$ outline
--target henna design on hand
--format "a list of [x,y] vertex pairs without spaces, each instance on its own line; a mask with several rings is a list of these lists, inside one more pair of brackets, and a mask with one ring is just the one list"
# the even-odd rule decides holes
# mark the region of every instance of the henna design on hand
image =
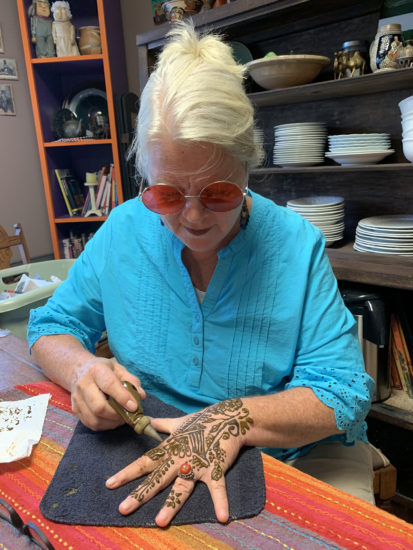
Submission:
[[[141,502],[154,486],[160,483],[169,469],[175,462],[175,458],[188,459],[195,471],[212,466],[211,479],[218,481],[224,474],[224,465],[226,457],[226,451],[222,448],[221,443],[233,437],[243,436],[253,423],[253,419],[249,415],[249,410],[245,408],[240,398],[235,398],[218,403],[192,415],[173,433],[166,439],[162,446],[149,451],[144,455],[155,461],[165,458],[147,477],[142,484],[132,492],[131,496]],[[172,506],[172,500],[167,500],[167,506]]]
[[165,502],[165,506],[174,508],[175,509],[181,502],[180,498],[182,495],[182,493],[178,493],[176,492],[172,489],[167,498]]

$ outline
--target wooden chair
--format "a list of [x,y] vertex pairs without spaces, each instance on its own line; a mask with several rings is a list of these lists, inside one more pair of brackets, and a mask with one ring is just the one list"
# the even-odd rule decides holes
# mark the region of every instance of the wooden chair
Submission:
[[18,246],[20,254],[23,264],[28,264],[31,260],[21,224],[19,223],[14,224],[15,235],[9,236],[3,227],[0,224],[0,269],[5,269],[10,267],[10,261],[13,254],[11,247],[14,246]]

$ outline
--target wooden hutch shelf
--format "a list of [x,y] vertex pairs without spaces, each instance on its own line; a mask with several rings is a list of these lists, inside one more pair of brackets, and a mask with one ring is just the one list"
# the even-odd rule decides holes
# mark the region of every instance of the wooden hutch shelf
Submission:
[[413,257],[407,256],[383,254],[360,252],[354,250],[352,241],[342,246],[338,244],[336,248],[327,248],[326,250],[336,277],[341,280],[365,284],[409,290],[413,290]]

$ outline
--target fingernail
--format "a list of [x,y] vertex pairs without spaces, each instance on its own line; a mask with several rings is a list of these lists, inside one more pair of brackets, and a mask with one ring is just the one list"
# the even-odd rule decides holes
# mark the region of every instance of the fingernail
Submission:
[[132,511],[132,504],[125,500],[119,506],[119,511],[124,514],[126,514]]
[[137,407],[137,406],[136,402],[132,400],[128,400],[128,402],[126,404],[126,408],[131,412],[135,412]]
[[116,479],[114,475],[113,477],[109,478],[106,482],[106,486],[111,486],[115,485],[116,481]]

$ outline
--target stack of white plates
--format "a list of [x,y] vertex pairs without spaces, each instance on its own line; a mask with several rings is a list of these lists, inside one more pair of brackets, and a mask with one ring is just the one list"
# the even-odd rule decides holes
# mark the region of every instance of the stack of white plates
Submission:
[[326,239],[326,247],[343,238],[344,228],[344,198],[333,196],[311,196],[287,201],[287,208],[293,210],[298,213],[320,229],[323,232]]
[[362,219],[358,223],[354,247],[355,250],[363,252],[371,252],[389,254],[405,255],[409,256],[413,255],[413,214],[407,214],[403,215],[390,215],[376,216]]
[[327,133],[325,123],[321,122],[306,122],[304,123],[295,123],[278,125],[274,127],[274,141],[273,160],[274,164],[284,167],[295,167],[316,165],[324,162],[325,143]]
[[385,133],[364,133],[362,134],[352,134],[332,135],[328,136],[329,148],[329,152],[325,156],[344,166],[349,166],[365,164],[375,164],[394,152],[391,148],[391,144],[389,134]]

